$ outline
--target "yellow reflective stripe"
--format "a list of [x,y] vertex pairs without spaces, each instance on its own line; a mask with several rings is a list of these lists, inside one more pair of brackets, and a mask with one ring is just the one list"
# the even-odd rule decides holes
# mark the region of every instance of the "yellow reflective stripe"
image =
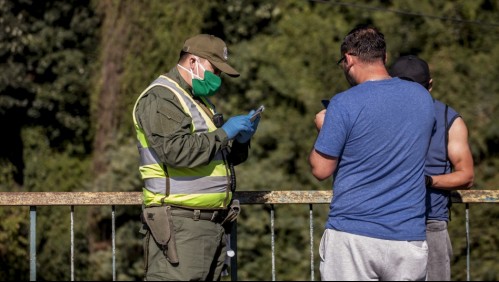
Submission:
[[[161,199],[165,198],[164,199],[164,203],[174,205],[195,208],[212,208],[210,209],[225,208],[224,203],[226,199],[227,193],[199,194],[178,194],[170,195],[166,199],[164,194],[157,193],[153,193],[147,190],[148,189],[143,189],[143,201],[146,206],[162,204]],[[227,203],[232,199],[232,193],[229,193],[229,197]]]
[[145,135],[144,131],[137,125],[139,124],[135,124],[136,131],[137,135],[137,139],[144,148],[148,147],[148,143],[146,138]]
[[228,175],[226,165],[225,165],[222,160],[222,163],[216,166],[211,172],[210,176],[226,176]]
[[183,89],[174,81],[163,75],[159,75],[159,79],[163,79],[166,80],[171,83],[174,84],[177,89],[175,89],[170,85],[166,83],[162,83],[158,82],[157,83],[156,85],[160,85],[169,89],[176,95],[182,106],[182,107],[186,113],[189,113],[189,116],[192,116],[189,107],[181,96],[178,95],[181,94],[177,91],[181,90],[184,94],[185,95],[189,97],[190,95],[186,93],[184,89]]
[[[161,74],[155,82],[169,89],[176,95],[181,104],[184,111],[191,117],[193,121],[191,125],[191,132],[203,131],[205,130],[210,131],[210,128],[206,121],[211,121],[206,114],[202,117],[198,117],[197,115],[203,115],[203,111],[190,95],[173,80]],[[191,111],[192,106],[196,108],[196,111]]]
[[139,170],[143,179],[148,178],[153,178],[166,177],[165,171],[163,169],[160,164],[151,164],[149,165],[144,165],[139,167]]
[[135,112],[136,114],[136,109],[139,102],[143,95],[153,87],[159,84],[152,83],[140,94],[136,101],[132,112],[134,124],[136,125],[136,129],[138,124],[136,117]]

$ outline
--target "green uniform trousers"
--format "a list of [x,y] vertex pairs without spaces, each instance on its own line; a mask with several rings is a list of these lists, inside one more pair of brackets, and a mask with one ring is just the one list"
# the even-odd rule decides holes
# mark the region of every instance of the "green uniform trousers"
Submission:
[[223,269],[227,249],[224,229],[221,224],[206,220],[196,220],[189,218],[177,216],[172,216],[173,221],[177,251],[179,260],[179,264],[172,264],[168,262],[163,252],[153,238],[149,230],[142,229],[141,233],[144,233],[143,245],[144,249],[145,271],[144,277],[146,281],[214,281],[219,280]]

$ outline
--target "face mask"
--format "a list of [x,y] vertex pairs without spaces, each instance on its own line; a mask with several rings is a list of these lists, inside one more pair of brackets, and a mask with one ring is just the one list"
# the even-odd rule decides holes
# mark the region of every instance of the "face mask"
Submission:
[[[193,95],[201,97],[202,96],[212,96],[220,89],[221,85],[221,78],[210,71],[206,71],[202,65],[197,60],[197,68],[201,67],[204,72],[204,77],[202,80],[199,75],[196,75],[190,70],[191,75],[192,79]],[[186,70],[184,67],[179,65],[182,68]],[[197,73],[199,74],[199,69]]]

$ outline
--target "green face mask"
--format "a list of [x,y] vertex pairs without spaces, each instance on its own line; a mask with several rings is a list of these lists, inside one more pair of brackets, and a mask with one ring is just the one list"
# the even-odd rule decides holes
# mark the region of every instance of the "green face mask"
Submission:
[[195,96],[212,96],[220,89],[221,85],[221,78],[213,73],[205,70],[204,73],[204,79],[198,79],[196,78],[192,79],[192,82],[193,92]]

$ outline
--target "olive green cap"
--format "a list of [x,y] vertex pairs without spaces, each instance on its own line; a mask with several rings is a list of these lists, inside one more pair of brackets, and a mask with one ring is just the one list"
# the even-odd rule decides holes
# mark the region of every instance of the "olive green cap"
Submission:
[[237,77],[241,74],[228,64],[228,50],[225,42],[221,39],[213,35],[205,34],[200,34],[190,38],[185,41],[182,51],[201,57],[208,60],[212,64],[221,71],[232,77]]

